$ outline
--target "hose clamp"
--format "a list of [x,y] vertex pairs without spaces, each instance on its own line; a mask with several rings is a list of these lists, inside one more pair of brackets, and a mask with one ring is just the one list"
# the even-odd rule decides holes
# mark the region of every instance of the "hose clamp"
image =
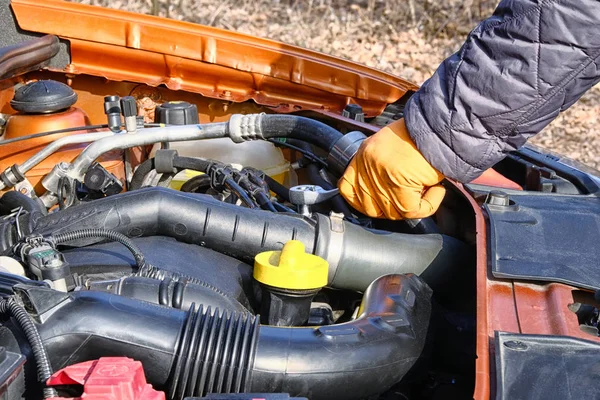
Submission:
[[329,263],[328,276],[328,284],[332,283],[335,278],[339,264],[343,254],[344,232],[344,226],[343,215],[338,213],[331,213],[329,217],[321,214],[316,214],[318,223],[318,232],[317,241],[314,254],[323,258]]
[[327,161],[330,169],[339,174],[342,175],[349,163],[356,154],[361,144],[367,137],[361,132],[357,131],[353,131],[346,134],[336,141],[336,142],[329,152]]

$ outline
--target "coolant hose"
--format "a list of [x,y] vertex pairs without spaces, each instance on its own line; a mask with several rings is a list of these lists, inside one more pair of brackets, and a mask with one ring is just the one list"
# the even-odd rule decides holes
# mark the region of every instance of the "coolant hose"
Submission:
[[[176,155],[174,155],[171,160],[171,165],[175,171],[180,171],[186,169],[201,172],[207,172],[208,169],[214,162],[199,158],[187,157],[183,157]],[[130,190],[136,190],[141,188],[145,179],[148,174],[155,169],[156,158],[150,158],[139,165],[136,169],[132,178],[130,186]]]
[[277,138],[296,139],[313,144],[328,152],[328,162],[329,170],[337,174],[341,175],[358,150],[361,144],[367,137],[357,130],[344,135],[332,127],[314,119],[292,115],[264,114],[254,114],[242,115],[236,114],[230,117],[227,127],[229,137],[236,143],[252,140],[261,139],[265,140]]
[[424,347],[431,311],[431,290],[415,275],[386,275],[375,280],[365,292],[357,319],[343,324],[318,327],[283,327],[261,326],[255,316],[201,309],[186,312],[116,295],[90,291],[74,292],[68,295],[44,288],[32,287],[22,292],[34,309],[39,304],[43,309],[39,331],[55,368],[100,357],[115,356],[131,357],[143,363],[149,381],[158,389],[168,389],[171,400],[195,396],[202,397],[207,393],[264,392],[281,392],[312,399],[358,399],[381,393],[400,381],[419,357]]
[[25,309],[11,298],[0,300],[0,314],[9,315],[13,317],[24,334],[31,348],[36,365],[38,381],[43,388],[44,398],[58,397],[55,389],[46,386],[46,381],[52,376],[52,366],[50,362],[48,354],[35,324],[30,316]]
[[[329,284],[334,287],[363,291],[377,277],[390,273],[420,273],[434,290],[445,285],[446,279],[450,279],[454,268],[464,269],[469,265],[472,249],[454,238],[439,234],[415,235],[368,230],[334,216],[330,217],[318,214],[318,222],[297,216],[244,208],[218,201],[207,195],[179,192],[163,188],[153,187],[120,194],[77,205],[34,221],[34,233],[46,235],[62,233],[84,228],[102,228],[117,231],[130,237],[151,236],[167,236],[183,242],[198,244],[237,258],[251,260],[259,253],[269,250],[278,250],[288,241],[293,239],[303,241],[307,251],[325,258],[329,263]],[[75,246],[90,245],[98,240],[82,240],[70,243]],[[14,235],[7,231],[4,246]],[[22,226],[30,226],[24,221]]]
[[11,213],[15,209],[21,207],[31,214],[38,212],[42,215],[47,215],[47,210],[39,203],[34,199],[18,191],[10,190],[3,194],[0,198],[0,216],[7,215]]
[[130,191],[138,189],[142,187],[144,180],[149,173],[155,169],[155,158],[149,158],[140,164],[135,170],[130,183],[129,188]]
[[326,151],[331,151],[336,142],[344,135],[330,126],[316,120],[304,117],[292,115],[266,114],[250,114],[246,115],[236,114],[231,117],[228,125],[229,135],[234,142],[249,140],[279,138],[291,138],[301,140],[313,144]]

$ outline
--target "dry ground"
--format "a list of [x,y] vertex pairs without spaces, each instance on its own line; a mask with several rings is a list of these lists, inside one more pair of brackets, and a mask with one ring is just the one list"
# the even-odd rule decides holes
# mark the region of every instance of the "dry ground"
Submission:
[[[228,29],[285,42],[345,58],[401,76],[420,84],[430,76],[442,60],[457,50],[467,34],[480,20],[490,15],[497,1],[491,0],[449,0],[432,2],[428,0],[201,0],[75,0],[84,3],[159,15]],[[600,169],[600,85],[589,92],[575,105],[565,112],[531,142],[578,160]]]

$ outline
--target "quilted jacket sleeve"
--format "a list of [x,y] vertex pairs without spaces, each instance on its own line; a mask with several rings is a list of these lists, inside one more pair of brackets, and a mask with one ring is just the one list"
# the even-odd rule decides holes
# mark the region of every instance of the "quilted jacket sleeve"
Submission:
[[522,146],[528,138],[538,133],[560,113],[578,100],[582,94],[600,80],[600,0],[502,0],[493,16],[485,20],[472,31],[459,52],[446,59],[431,78],[410,98],[405,110],[405,118],[408,129],[418,148],[429,162],[446,176],[462,182],[469,182],[505,156],[505,154]]

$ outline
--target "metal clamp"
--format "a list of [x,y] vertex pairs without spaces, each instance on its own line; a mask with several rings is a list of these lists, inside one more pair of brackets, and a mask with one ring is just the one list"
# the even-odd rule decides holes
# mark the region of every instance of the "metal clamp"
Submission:
[[321,203],[339,194],[339,189],[326,190],[319,186],[315,185],[300,185],[289,188],[289,199],[291,203],[297,206],[300,213],[307,216],[311,215],[310,207],[309,206]]

